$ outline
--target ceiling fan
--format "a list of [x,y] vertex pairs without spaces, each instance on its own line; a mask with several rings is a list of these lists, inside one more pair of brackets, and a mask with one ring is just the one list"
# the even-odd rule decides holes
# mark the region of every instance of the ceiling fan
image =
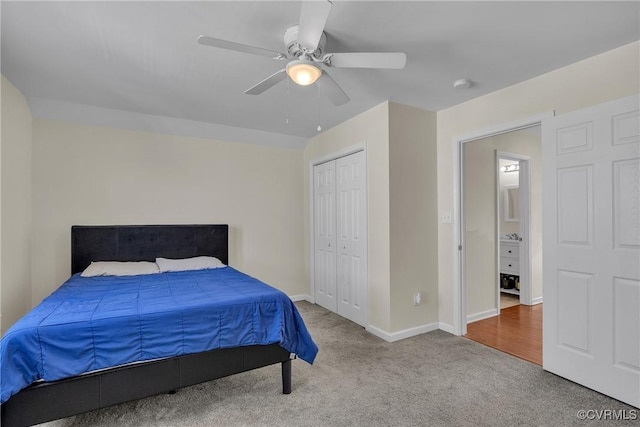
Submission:
[[324,53],[326,39],[324,29],[332,4],[329,0],[302,1],[299,24],[286,30],[284,34],[284,42],[287,53],[280,52],[201,35],[197,38],[199,44],[230,50],[269,57],[282,61],[288,61],[285,67],[245,91],[246,94],[257,95],[262,93],[288,77],[299,85],[306,86],[317,82],[319,89],[327,95],[334,105],[342,105],[350,100],[348,96],[328,73],[325,68],[366,68],[403,69],[406,63],[406,54],[402,52]]

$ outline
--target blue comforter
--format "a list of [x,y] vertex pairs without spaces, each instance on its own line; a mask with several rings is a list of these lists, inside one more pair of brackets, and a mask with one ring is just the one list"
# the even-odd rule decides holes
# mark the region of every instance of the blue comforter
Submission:
[[311,364],[318,350],[293,303],[284,293],[230,267],[218,269],[136,276],[83,278],[77,273],[8,330],[0,343],[0,387],[2,404],[23,388],[38,380],[53,381],[104,368],[135,362],[199,352],[213,349],[275,343]]

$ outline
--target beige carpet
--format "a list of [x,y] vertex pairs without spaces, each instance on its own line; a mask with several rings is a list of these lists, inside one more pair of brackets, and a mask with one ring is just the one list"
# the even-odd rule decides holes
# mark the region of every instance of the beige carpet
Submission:
[[281,395],[280,366],[274,366],[179,390],[176,394],[157,396],[50,423],[47,426],[275,426],[552,426],[638,425],[638,421],[595,422],[578,420],[578,410],[605,409],[631,411],[633,408],[546,372],[535,365],[466,339],[437,331],[393,343],[388,343],[368,333],[362,328],[317,306],[303,302],[297,304],[321,351],[313,367],[297,359],[293,364],[293,394]]

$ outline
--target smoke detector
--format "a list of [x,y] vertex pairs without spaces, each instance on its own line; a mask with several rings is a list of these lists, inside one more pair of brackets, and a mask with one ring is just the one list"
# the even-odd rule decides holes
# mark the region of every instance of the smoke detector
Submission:
[[470,88],[473,84],[470,79],[462,78],[464,79],[460,79],[456,80],[453,84],[454,89],[466,89]]

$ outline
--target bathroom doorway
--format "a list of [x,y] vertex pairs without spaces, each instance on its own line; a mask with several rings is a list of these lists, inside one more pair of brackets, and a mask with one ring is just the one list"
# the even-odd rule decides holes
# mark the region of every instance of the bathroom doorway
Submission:
[[[497,263],[496,288],[499,297],[497,303],[498,313],[502,309],[519,304],[532,305],[531,275],[529,246],[530,238],[530,172],[530,166],[531,156],[506,151],[496,150],[496,189],[495,198],[497,203],[496,212],[497,244],[498,248]],[[513,135],[505,134],[510,139]]]
[[499,259],[498,277],[499,305],[500,310],[520,304],[520,243],[523,239],[523,235],[520,229],[520,198],[519,189],[521,185],[520,180],[520,161],[511,157],[504,157],[497,153],[497,197],[498,207]]

